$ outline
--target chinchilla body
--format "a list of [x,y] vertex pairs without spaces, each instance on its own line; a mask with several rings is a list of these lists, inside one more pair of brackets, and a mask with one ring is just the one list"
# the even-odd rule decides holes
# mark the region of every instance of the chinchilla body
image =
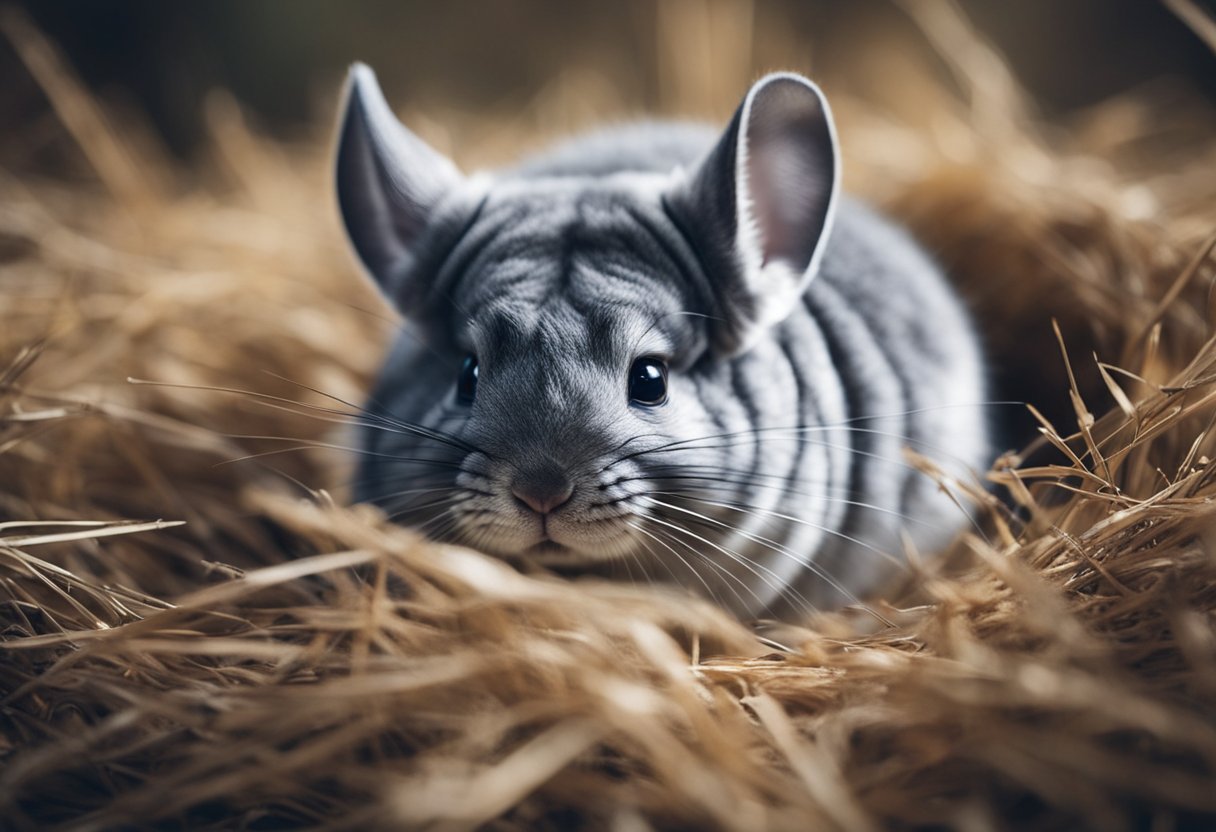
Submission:
[[971,322],[937,268],[904,233],[866,207],[839,194],[839,155],[829,109],[818,88],[798,76],[778,73],[756,83],[724,132],[682,124],[642,124],[609,129],[561,144],[508,170],[468,177],[394,120],[368,69],[353,70],[337,158],[338,197],[346,227],[361,263],[408,321],[390,351],[363,415],[354,496],[427,533],[518,561],[680,584],[744,616],[789,616],[855,601],[899,573],[907,544],[927,554],[944,545],[968,518],[950,495],[908,461],[909,448],[958,477],[985,466],[989,450],[982,357]]

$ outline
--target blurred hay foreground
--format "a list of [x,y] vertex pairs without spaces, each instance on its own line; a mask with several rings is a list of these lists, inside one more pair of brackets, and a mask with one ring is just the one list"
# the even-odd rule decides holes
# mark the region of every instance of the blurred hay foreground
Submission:
[[[842,615],[760,637],[701,603],[657,590],[520,575],[475,553],[437,548],[329,497],[337,478],[323,447],[361,392],[394,323],[358,279],[340,244],[319,147],[288,148],[256,138],[222,97],[210,105],[215,162],[201,185],[149,159],[135,131],[112,130],[35,34],[10,17],[4,26],[104,187],[0,173],[0,633],[0,827],[13,829],[212,828],[653,828],[793,829],[1198,828],[1216,822],[1216,569],[1212,548],[1216,348],[1208,339],[1216,174],[1212,113],[1154,90],[1123,98],[1050,129],[1038,123],[999,63],[937,4],[920,12],[961,79],[956,95],[929,90],[928,127],[911,128],[846,99],[838,100],[853,184],[903,217],[956,275],[981,317],[996,360],[1044,411],[1071,415],[1043,432],[1065,464],[1015,468],[1007,457],[995,473],[1022,506],[1023,523],[992,507],[987,539],[961,539],[951,574],[924,572],[915,604],[882,608],[892,627],[865,632],[866,617]],[[1054,316],[1070,351],[1074,388],[1050,325]]]

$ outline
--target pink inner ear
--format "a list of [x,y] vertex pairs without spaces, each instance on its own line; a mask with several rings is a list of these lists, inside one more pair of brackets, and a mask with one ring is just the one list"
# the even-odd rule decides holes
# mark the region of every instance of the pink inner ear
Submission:
[[753,214],[751,218],[759,236],[762,264],[781,260],[800,272],[808,267],[824,231],[832,196],[835,173],[835,154],[829,118],[818,95],[803,82],[790,78],[780,78],[772,81],[756,92],[749,109],[746,127],[746,189]]

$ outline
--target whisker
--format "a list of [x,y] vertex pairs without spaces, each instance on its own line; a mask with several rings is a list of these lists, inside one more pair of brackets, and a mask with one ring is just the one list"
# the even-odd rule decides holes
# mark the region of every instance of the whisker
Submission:
[[[737,602],[740,610],[749,609],[752,605],[747,602],[735,587],[736,584],[750,595],[756,608],[764,607],[764,601],[751,585],[722,565],[718,563],[710,556],[685,540],[664,529],[656,528],[655,533],[661,536],[671,543],[682,547],[693,556],[721,575],[724,580],[723,584],[731,593]],[[681,557],[681,562],[686,564],[697,578],[704,583],[704,579],[692,564]],[[721,605],[720,599],[711,591],[711,598]],[[645,518],[653,521],[654,518]]]
[[387,515],[391,520],[445,505],[451,505],[461,502],[464,498],[464,494],[455,494],[421,502],[415,501],[399,502]]
[[[383,495],[376,499],[375,504],[386,510],[400,504],[404,499],[416,495],[456,492],[460,489],[453,487],[441,487],[408,489]],[[415,496],[414,499],[420,499]]]
[[456,437],[441,431],[412,423],[397,420],[360,408],[337,397],[317,391],[319,395],[326,396],[356,410],[353,414],[343,410],[306,403],[280,396],[237,388],[208,385],[196,385],[145,380],[128,377],[127,381],[132,384],[155,386],[170,389],[180,389],[223,393],[246,397],[259,404],[310,418],[317,418],[316,413],[353,418],[365,417],[375,419],[377,423],[364,425],[371,428],[386,425],[397,428],[402,432],[427,438],[468,451],[475,451],[490,456],[483,451]]
[[[705,589],[711,600],[720,606],[723,606],[714,591],[700,573],[682,556],[663,541],[637,523],[628,523],[629,526],[665,548],[685,566],[700,582]],[[654,557],[666,565],[661,556],[655,554],[653,550],[647,545],[647,551]],[[674,582],[680,583],[672,571],[668,568]],[[756,598],[759,604],[760,599]]]
[[[916,466],[909,464],[906,460],[896,459],[873,452],[835,443],[800,436],[797,441],[823,448],[842,451],[878,461],[887,464],[912,472],[922,473]],[[665,453],[674,453],[680,451],[697,451],[721,449],[727,449],[738,446],[726,445],[699,445],[668,449]],[[758,441],[767,441],[764,437]]]
[[[737,552],[728,549],[677,524],[666,521],[657,517],[651,516],[649,520],[692,538],[722,553],[751,573],[779,598],[790,587],[768,568]],[[756,599],[758,604],[765,607],[765,603],[757,594]]]
[[[449,460],[426,458],[406,457],[328,443],[305,441],[295,446],[254,453],[217,462],[213,467],[218,467],[244,461],[306,450],[334,449],[365,456],[390,459],[395,461],[449,468],[460,469],[460,463]],[[237,437],[240,438],[287,441],[301,441],[286,437],[274,437],[270,436],[258,437]]]
[[267,370],[262,370],[267,374],[284,382],[309,391],[356,410],[360,413],[408,432],[414,432],[432,439],[449,442],[469,451],[484,452],[474,445],[449,433],[432,428],[401,420],[388,414],[387,408],[375,400],[371,400],[379,410],[372,411],[317,388],[277,374]]
[[[939,532],[947,531],[942,526],[910,516],[896,510],[861,501],[843,498],[826,493],[820,494],[808,492],[798,489],[756,482],[756,478],[784,479],[780,476],[738,471],[743,476],[739,478],[720,478],[690,474],[679,474],[675,475],[655,473],[649,475],[618,479],[613,484],[634,481],[657,481],[698,480],[752,486],[777,490],[813,499],[865,508],[896,517],[908,523],[914,523]],[[957,496],[942,486],[947,495],[977,535],[987,542],[992,541],[974,514],[966,508]],[[735,469],[713,466],[680,466],[670,465],[666,467],[678,470],[694,470],[698,468],[726,473],[736,473]],[[906,466],[920,473],[914,466]]]
[[[448,527],[456,525],[458,521],[458,517],[455,511],[456,506],[449,504],[454,500],[441,500],[418,508],[436,508],[445,503],[449,505],[433,517],[411,527],[414,531],[435,539],[439,534],[447,533]],[[438,527],[427,531],[432,526]],[[413,514],[413,509],[408,511]]]
[[[891,509],[860,501],[825,496],[820,498],[827,502],[872,510],[892,517],[908,523],[914,523],[934,531],[943,532],[947,531],[943,526],[913,517]],[[748,503],[733,502],[725,507],[764,513],[770,516],[805,525],[813,525],[804,519]],[[692,498],[687,491],[654,491],[649,493],[672,497]],[[714,497],[714,489],[703,489]],[[727,492],[726,488],[718,491]],[[760,487],[776,487],[760,485]]]
[[[819,427],[806,427],[797,429],[773,429],[782,431],[783,435],[773,435],[759,436],[754,435],[766,429],[760,429],[751,434],[749,445],[763,442],[792,441],[840,450],[844,450],[881,461],[890,462],[906,469],[918,470],[903,460],[899,460],[852,447],[809,438],[806,434],[815,433],[825,433],[835,430],[842,430],[848,433],[860,433],[902,440],[908,444],[917,446],[935,455],[970,468],[973,463],[950,450],[921,439],[893,432],[854,427],[839,428]],[[683,450],[705,450],[728,449],[740,446],[736,444],[700,445],[689,444],[678,448],[670,448],[667,452]]]
[[[658,555],[650,544],[655,541],[652,535],[649,540],[639,541],[642,548],[652,561],[658,561],[670,577],[672,585],[677,586],[683,586],[682,582],[678,579],[667,560]],[[648,569],[643,565],[643,571],[646,576],[648,581],[648,585],[653,586],[655,582],[652,578]],[[641,558],[634,553],[635,558],[641,565]]]
[[[844,498],[827,493],[816,493],[772,483],[759,482],[756,478],[761,477],[766,479],[783,480],[777,475],[753,475],[748,473],[736,478],[707,476],[695,474],[657,474],[628,478],[616,482],[645,481],[674,481],[687,480],[763,488],[817,500],[868,509],[937,531],[945,531],[942,526],[903,513],[893,509],[862,501]],[[684,492],[668,492],[656,491],[651,493],[667,494],[671,496],[679,496]],[[716,488],[717,491],[732,493],[728,488]],[[732,473],[731,469],[722,468],[718,470],[724,473]],[[712,492],[716,487],[710,486],[703,489]]]
[[[760,607],[766,607],[765,603],[751,587],[738,576],[733,573],[706,553],[693,546],[687,541],[677,538],[669,532],[665,532],[668,539],[683,546],[696,555],[725,578],[732,580],[749,591]],[[800,611],[808,615],[815,613],[818,609],[810,600],[792,586],[785,584],[777,594],[777,598],[788,597],[795,602]],[[758,566],[762,566],[758,561],[741,553],[735,552],[743,561]]]
[[[745,514],[759,513],[778,518],[832,535],[848,542],[866,549],[902,569],[906,569],[907,565],[895,556],[859,539],[843,533],[795,516],[743,504],[738,504],[698,498],[687,494],[666,492],[653,492],[669,494],[676,497]],[[741,534],[749,534],[741,530],[736,530]],[[760,540],[770,540],[761,536]]]
[[[661,501],[651,499],[650,501],[662,507],[691,515],[698,520],[727,530],[740,535],[753,542],[758,543],[785,557],[790,558],[822,579],[851,603],[864,609],[887,627],[893,624],[867,605],[811,559],[800,556],[767,537],[755,535],[740,528],[692,510]],[[826,533],[835,535],[854,544],[883,555],[882,551],[846,534],[812,524],[808,524]],[[695,500],[712,505],[710,501]]]
[[[633,575],[632,570],[629,565],[628,559],[624,558],[617,558],[614,562],[620,564],[625,569],[627,577],[630,583],[636,583],[636,580]],[[643,573],[646,573],[643,566]],[[638,567],[641,567],[640,562]],[[637,562],[635,556],[634,560]]]
[[345,484],[350,490],[373,485],[388,486],[397,483],[418,487],[433,487],[448,484],[455,485],[455,478],[450,472],[422,471],[405,471],[399,469],[377,475],[348,480]]
[[[605,466],[604,471],[620,462],[645,454],[661,451],[695,442],[726,438],[752,435],[758,432],[778,431],[850,429],[847,426],[860,422],[906,417],[940,410],[970,407],[1025,406],[1025,402],[1017,401],[1002,401],[998,400],[978,403],[952,403],[913,409],[886,414],[871,414],[853,417],[836,422],[813,426],[799,425],[784,427],[756,428],[713,434],[681,440],[677,440],[651,449],[646,449],[623,456]],[[903,437],[909,441],[915,441],[908,437]]]

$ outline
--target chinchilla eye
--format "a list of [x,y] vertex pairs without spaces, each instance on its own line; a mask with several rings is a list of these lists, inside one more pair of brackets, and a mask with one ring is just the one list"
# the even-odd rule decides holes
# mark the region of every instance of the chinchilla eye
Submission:
[[475,355],[470,354],[464,359],[458,379],[457,388],[457,401],[464,405],[471,405],[475,398],[479,373],[478,361]]
[[667,400],[667,366],[661,359],[651,356],[645,356],[635,360],[629,372],[629,395],[631,403],[649,407],[661,405]]

